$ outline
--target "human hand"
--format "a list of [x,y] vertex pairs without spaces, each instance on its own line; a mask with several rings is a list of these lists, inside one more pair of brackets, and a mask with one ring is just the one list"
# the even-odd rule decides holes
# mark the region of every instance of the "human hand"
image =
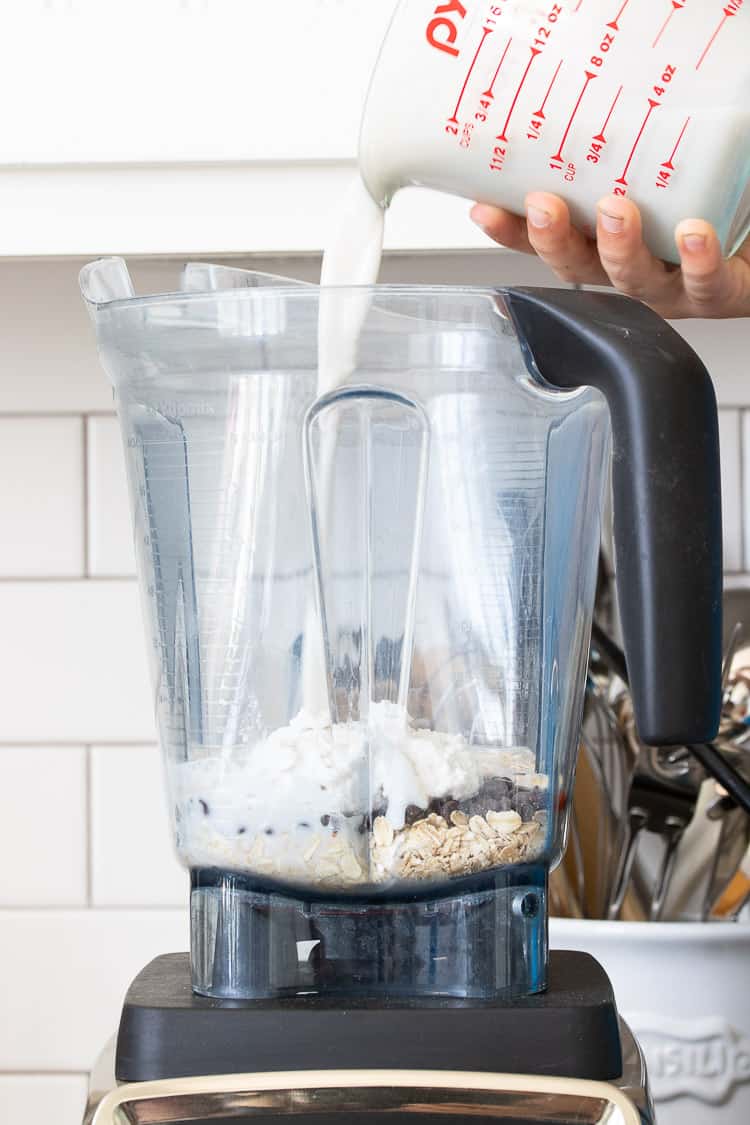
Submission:
[[590,238],[572,226],[567,206],[559,197],[535,191],[526,197],[527,218],[480,203],[472,208],[471,217],[494,241],[512,249],[540,256],[561,280],[572,284],[611,285],[624,294],[640,299],[666,319],[693,317],[720,318],[750,316],[750,237],[730,260],[724,259],[716,232],[706,221],[688,219],[678,225],[675,235],[682,265],[678,266],[654,258],[643,241],[639,209],[628,199],[614,196],[604,198],[598,205],[596,239]]

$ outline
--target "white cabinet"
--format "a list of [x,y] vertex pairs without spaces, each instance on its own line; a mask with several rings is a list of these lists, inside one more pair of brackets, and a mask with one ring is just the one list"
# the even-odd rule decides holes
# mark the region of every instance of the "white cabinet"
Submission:
[[[372,68],[396,0],[0,0],[5,34],[0,99],[5,108],[0,139],[0,256],[316,251],[321,248],[343,187],[355,164],[360,116]],[[404,249],[476,247],[486,243],[468,220],[466,203],[411,191],[398,201],[388,227],[387,246]]]

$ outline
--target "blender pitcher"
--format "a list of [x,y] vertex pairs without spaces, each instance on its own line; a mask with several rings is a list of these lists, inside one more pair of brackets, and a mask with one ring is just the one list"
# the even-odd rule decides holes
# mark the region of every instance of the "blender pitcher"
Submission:
[[[108,259],[86,267],[81,279],[122,425],[159,726],[178,853],[191,873],[191,959],[194,990],[217,997],[269,997],[324,992],[372,996],[509,998],[541,991],[547,983],[547,879],[564,846],[580,726],[607,462],[613,440],[615,516],[623,626],[640,735],[651,744],[710,739],[718,726],[721,569],[720,491],[716,405],[708,373],[686,343],[648,308],[619,296],[556,291],[373,287],[356,343],[356,367],[338,387],[318,395],[319,288],[230,269],[188,266],[181,293],[136,297],[123,262]],[[326,301],[339,301],[342,320],[363,291],[326,290]]]

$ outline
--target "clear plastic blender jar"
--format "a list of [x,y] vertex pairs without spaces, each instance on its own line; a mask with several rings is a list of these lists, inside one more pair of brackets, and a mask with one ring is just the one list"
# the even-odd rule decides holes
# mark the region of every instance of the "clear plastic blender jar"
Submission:
[[[178,853],[191,873],[192,972],[196,991],[220,997],[259,997],[325,991],[376,995],[509,997],[542,990],[546,983],[546,880],[563,849],[578,742],[607,464],[614,433],[616,522],[625,638],[641,731],[653,743],[710,737],[718,720],[721,562],[717,419],[711,383],[694,352],[652,312],[623,298],[579,293],[374,287],[357,346],[356,368],[337,390],[317,395],[320,289],[220,268],[187,267],[182,292],[136,298],[123,262],[111,259],[88,266],[81,276],[104,365],[113,383],[125,446],[158,719]],[[327,291],[344,319],[362,293]]]

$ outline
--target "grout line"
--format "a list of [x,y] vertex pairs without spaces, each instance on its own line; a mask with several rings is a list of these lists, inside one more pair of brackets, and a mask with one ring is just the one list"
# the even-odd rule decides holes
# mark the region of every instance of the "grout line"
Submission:
[[[92,907],[83,906],[79,903],[75,904],[0,904],[0,919],[5,915],[24,913],[44,915],[75,914],[85,917],[95,914],[116,913],[162,913],[181,914],[189,910],[189,888],[186,886],[186,891],[184,905],[178,906],[173,904],[113,903],[100,903]],[[189,877],[185,870],[186,884]]]
[[89,1078],[89,1072],[81,1070],[51,1070],[47,1069],[11,1070],[7,1070],[0,1067],[0,1077],[40,1078],[53,1077],[60,1077]]
[[85,748],[85,862],[86,866],[85,877],[85,886],[86,904],[90,909],[93,905],[93,805],[92,782],[92,747],[88,744]]
[[746,546],[746,534],[747,520],[745,504],[747,499],[745,478],[747,467],[747,452],[745,440],[745,422],[749,412],[743,409],[738,412],[739,444],[739,480],[738,485],[740,508],[740,558],[742,567],[747,567],[750,563]]
[[56,411],[4,411],[0,406],[0,421],[9,420],[25,420],[32,421],[61,419],[80,418],[84,415],[94,418],[116,418],[116,413],[112,411],[96,410],[73,410],[67,409]]
[[90,542],[89,527],[90,523],[89,504],[90,500],[89,473],[89,440],[90,428],[88,415],[84,414],[82,418],[83,462],[83,482],[82,486],[83,492],[83,547],[84,575],[87,580],[91,578]]
[[22,584],[26,583],[43,584],[71,584],[76,583],[80,584],[89,583],[102,584],[126,581],[130,583],[136,581],[136,575],[132,573],[122,573],[124,574],[100,575],[57,576],[53,575],[40,576],[36,575],[8,575],[0,576],[0,585],[7,584]]
[[136,738],[125,740],[110,740],[104,738],[87,740],[83,738],[62,741],[58,739],[38,740],[14,740],[0,739],[0,749],[31,749],[35,748],[50,749],[64,749],[73,748],[80,749],[82,745],[87,745],[106,748],[156,748],[159,742],[155,739],[145,740]]

